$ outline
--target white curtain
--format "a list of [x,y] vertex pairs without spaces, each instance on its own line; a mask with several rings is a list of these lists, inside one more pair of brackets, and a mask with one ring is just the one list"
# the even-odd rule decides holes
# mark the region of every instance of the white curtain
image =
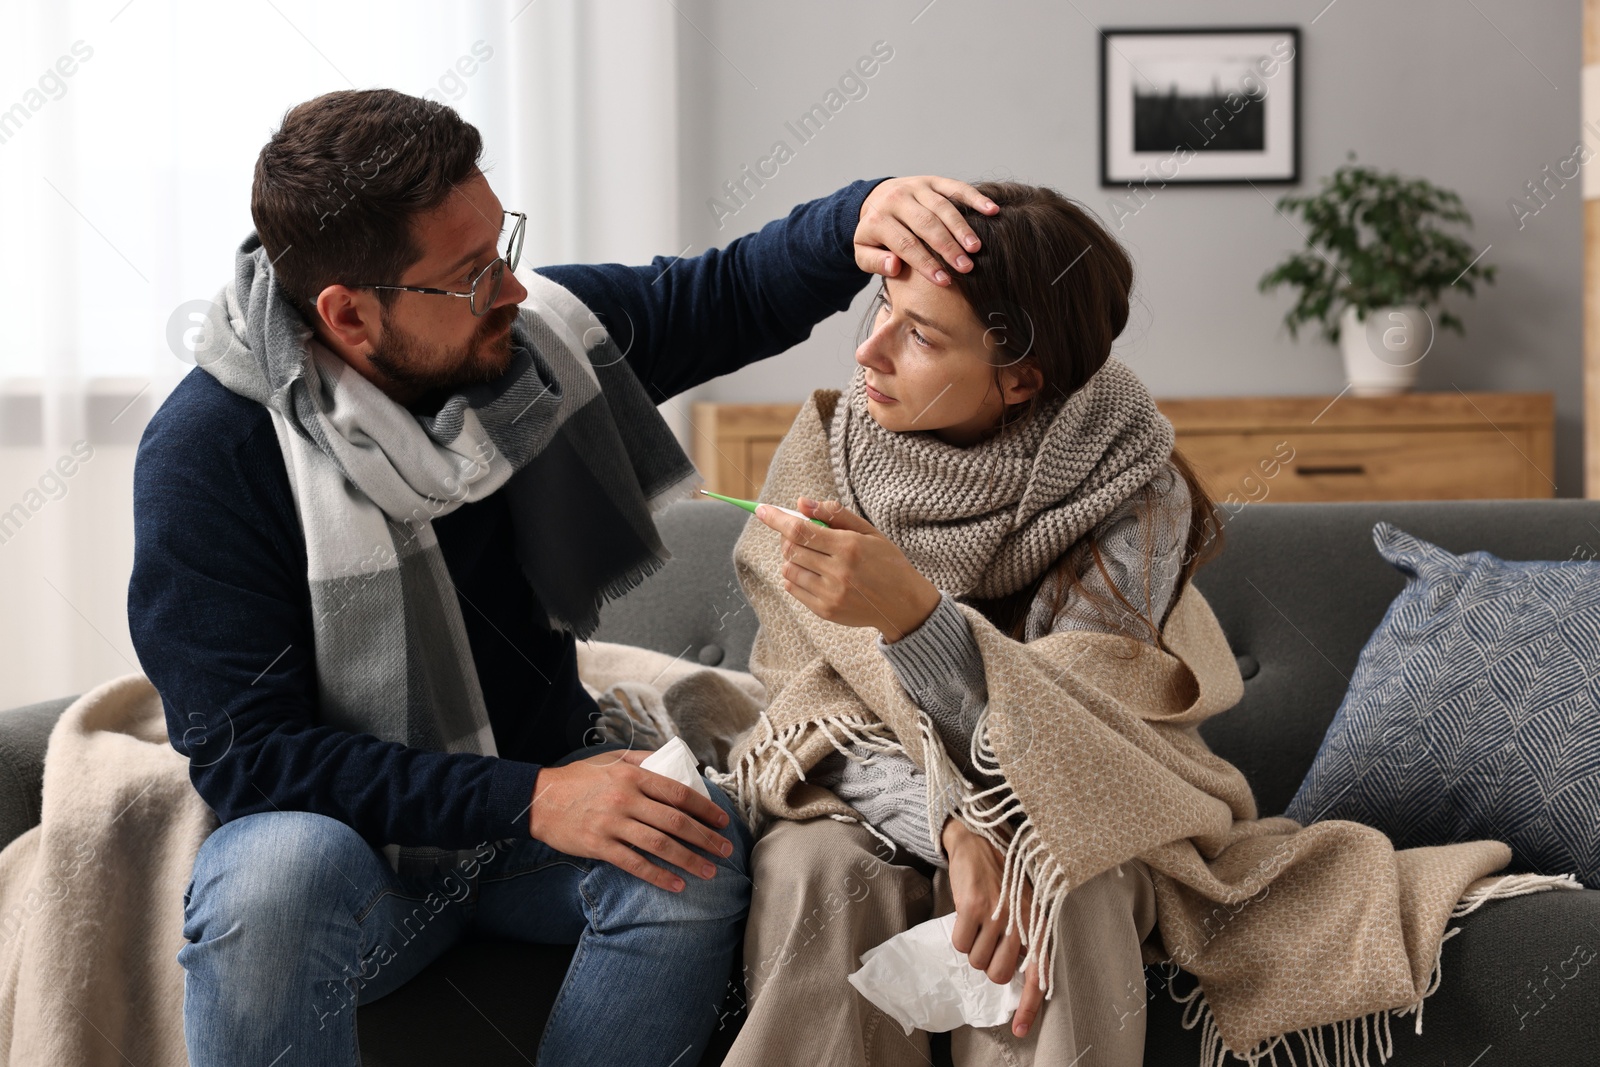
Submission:
[[487,174],[506,207],[529,212],[524,265],[565,261],[632,260],[677,252],[677,86],[675,10],[655,0],[512,0],[451,4],[408,2],[327,4],[296,0],[225,4],[180,0],[108,0],[96,3],[9,4],[0,51],[0,218],[0,547],[0,708],[75,693],[138,667],[128,634],[125,597],[132,556],[131,492],[134,448],[146,421],[187,371],[188,304],[209,299],[230,274],[235,246],[250,229],[249,194],[255,156],[288,107],[329,90],[386,86],[447,101],[483,133]]

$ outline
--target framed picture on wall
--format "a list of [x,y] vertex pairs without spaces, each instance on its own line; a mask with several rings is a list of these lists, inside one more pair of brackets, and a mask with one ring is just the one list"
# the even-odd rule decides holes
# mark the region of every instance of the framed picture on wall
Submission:
[[1126,28],[1102,30],[1100,60],[1101,185],[1114,187],[1129,183],[1180,184],[1296,183],[1299,179],[1299,32],[1297,27],[1213,27],[1177,29]]

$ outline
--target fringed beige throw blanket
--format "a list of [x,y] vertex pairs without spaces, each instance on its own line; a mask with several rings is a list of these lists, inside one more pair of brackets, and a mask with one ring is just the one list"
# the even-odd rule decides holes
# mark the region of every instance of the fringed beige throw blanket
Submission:
[[[1066,893],[1103,871],[1138,857],[1155,876],[1159,936],[1145,945],[1145,963],[1174,962],[1198,978],[1208,1049],[1220,1056],[1217,1042],[1253,1061],[1298,1032],[1309,1050],[1315,1026],[1338,1023],[1352,1041],[1357,1024],[1387,1022],[1388,1014],[1417,1010],[1434,985],[1441,943],[1454,909],[1468,910],[1484,898],[1577,883],[1568,878],[1485,879],[1510,861],[1510,847],[1494,840],[1396,851],[1383,833],[1348,821],[1324,821],[1305,828],[1285,817],[1259,819],[1250,787],[1240,770],[1210,752],[1196,728],[1240,700],[1243,683],[1224,634],[1199,589],[1188,585],[1164,622],[1163,637],[1175,655],[1148,647],[1130,659],[1126,638],[1089,631],[1055,633],[1025,645],[1004,635],[975,610],[963,607],[983,656],[989,701],[972,746],[977,766],[1004,774],[1003,784],[982,792],[963,777],[925,716],[904,694],[869,628],[848,628],[819,619],[781,588],[780,537],[752,520],[735,547],[736,572],[761,621],[750,670],[766,687],[771,703],[729,756],[729,774],[712,776],[739,801],[756,830],[769,818],[860,817],[837,797],[804,779],[813,764],[852,740],[904,752],[928,774],[930,834],[952,813],[1007,852],[1002,890],[1016,916],[1024,876],[1034,888],[1025,922],[1027,951],[1049,959],[1054,913]],[[838,393],[820,390],[807,402],[773,459],[761,500],[792,506],[798,496],[838,498],[829,457],[828,428]]]
[[134,673],[106,682],[80,697],[63,712],[48,740],[43,781],[42,822],[0,850],[0,1064],[167,1067],[187,1063],[183,1026],[184,972],[176,957],[183,944],[184,898],[195,856],[217,819],[189,782],[188,761],[169,744],[161,699],[145,675]]

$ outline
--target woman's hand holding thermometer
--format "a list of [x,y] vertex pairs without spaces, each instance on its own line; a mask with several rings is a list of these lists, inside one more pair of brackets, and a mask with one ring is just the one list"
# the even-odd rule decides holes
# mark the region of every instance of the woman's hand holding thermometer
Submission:
[[843,508],[835,501],[818,502],[801,496],[797,510],[775,505],[717,496],[746,509],[783,537],[782,587],[820,618],[843,625],[875,628],[891,643],[920,626],[939,604],[941,592],[913,566],[897,546],[863,518]]

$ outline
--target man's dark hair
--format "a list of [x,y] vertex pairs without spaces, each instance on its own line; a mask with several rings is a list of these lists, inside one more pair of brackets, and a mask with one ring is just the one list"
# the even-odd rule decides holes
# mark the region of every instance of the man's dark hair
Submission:
[[[410,226],[415,216],[440,205],[454,187],[474,176],[483,145],[479,131],[446,105],[386,89],[333,91],[292,108],[257,158],[250,208],[258,236],[288,300],[310,321],[316,321],[315,297],[329,284],[393,282],[422,256]],[[376,291],[385,306],[396,295],[394,290]]]

